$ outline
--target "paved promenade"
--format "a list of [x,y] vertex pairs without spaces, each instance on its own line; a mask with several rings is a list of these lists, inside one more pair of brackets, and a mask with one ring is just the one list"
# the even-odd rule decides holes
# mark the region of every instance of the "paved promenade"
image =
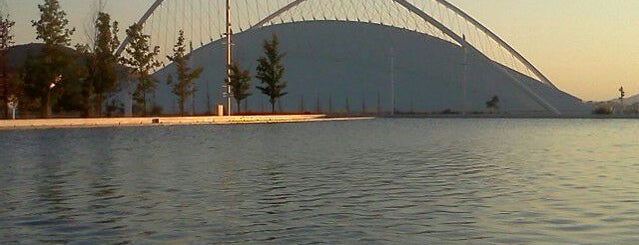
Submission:
[[129,126],[189,125],[222,124],[252,124],[275,123],[315,122],[322,121],[359,120],[372,118],[330,118],[323,115],[261,115],[259,116],[232,116],[224,117],[212,116],[190,117],[143,117],[121,118],[84,118],[62,119],[34,119],[12,120],[0,120],[0,130],[21,129],[52,128],[87,127],[106,127]]

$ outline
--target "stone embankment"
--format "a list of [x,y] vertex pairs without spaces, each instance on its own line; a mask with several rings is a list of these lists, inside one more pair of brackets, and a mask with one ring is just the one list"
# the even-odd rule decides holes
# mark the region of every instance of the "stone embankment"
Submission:
[[145,117],[123,118],[87,118],[59,119],[32,119],[10,120],[0,120],[0,130],[15,129],[55,128],[61,128],[78,127],[82,128],[101,127],[136,126],[182,125],[232,124],[254,124],[277,123],[313,122],[324,121],[331,121],[352,120],[371,119],[369,118],[331,118],[324,115],[262,115],[258,116],[226,116],[222,117],[218,116],[184,117]]

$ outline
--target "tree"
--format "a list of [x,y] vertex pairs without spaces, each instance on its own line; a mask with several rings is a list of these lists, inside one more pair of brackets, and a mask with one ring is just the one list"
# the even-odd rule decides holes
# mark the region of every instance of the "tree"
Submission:
[[97,31],[94,48],[95,68],[95,73],[92,77],[92,81],[93,91],[95,95],[94,104],[97,114],[102,116],[102,110],[104,102],[105,94],[112,92],[116,89],[117,81],[117,70],[118,59],[115,54],[115,52],[120,43],[117,34],[119,32],[117,20],[112,22],[109,14],[100,12],[95,23],[95,27]]
[[172,93],[177,96],[180,115],[184,115],[184,105],[187,98],[193,94],[197,90],[193,84],[193,80],[197,78],[202,73],[202,68],[199,67],[192,69],[188,66],[189,56],[186,55],[186,47],[184,35],[184,31],[180,30],[177,42],[174,47],[173,52],[173,56],[166,56],[169,60],[175,63],[177,76],[177,81],[174,81],[170,75],[167,81],[167,84],[172,86]]
[[278,50],[279,42],[277,36],[273,34],[271,41],[265,40],[263,43],[263,48],[265,56],[258,59],[257,73],[256,78],[260,79],[262,84],[266,86],[257,86],[256,88],[269,97],[269,101],[272,107],[272,112],[275,113],[275,104],[278,99],[288,94],[287,92],[283,92],[287,85],[286,82],[281,81],[285,70],[281,62],[281,61],[285,54],[280,54]]
[[9,47],[13,45],[14,43],[13,39],[14,37],[12,33],[12,29],[15,24],[15,22],[11,20],[9,15],[5,16],[0,15],[0,48],[3,52],[4,51]]
[[8,14],[6,17],[0,15],[0,63],[2,71],[1,78],[0,83],[1,81],[2,97],[2,102],[4,110],[4,117],[9,119],[9,109],[8,105],[9,99],[12,94],[10,90],[10,84],[11,78],[9,77],[9,73],[7,65],[6,54],[8,48],[14,44],[13,39],[13,35],[11,32],[11,30],[16,23],[10,19]]
[[70,57],[61,48],[70,44],[70,38],[76,30],[67,28],[69,22],[66,18],[66,13],[60,7],[58,0],[44,0],[44,4],[38,6],[41,15],[38,21],[32,20],[32,26],[36,27],[37,38],[45,42],[34,68],[40,73],[39,79],[30,79],[24,82],[32,82],[31,86],[36,90],[40,100],[40,111],[42,117],[49,117],[50,109],[51,91],[63,79],[62,75],[64,71],[71,63]]
[[136,102],[141,103],[143,107],[142,114],[147,115],[147,93],[154,92],[156,80],[151,77],[150,74],[152,70],[161,66],[162,64],[160,61],[156,60],[156,56],[160,53],[160,46],[150,47],[150,36],[142,33],[142,25],[136,23],[129,27],[126,31],[130,41],[126,49],[128,56],[122,56],[121,61],[131,69],[131,74],[139,80],[133,95]]
[[79,70],[81,74],[82,79],[81,84],[81,90],[83,110],[83,116],[87,117],[92,115],[93,107],[91,101],[91,99],[94,93],[93,78],[97,75],[96,66],[96,59],[94,54],[91,50],[91,47],[87,44],[82,45],[78,44],[76,46],[76,57],[80,62],[84,64]]
[[83,65],[78,59],[74,59],[74,63],[66,68],[63,73],[61,82],[54,88],[53,95],[56,99],[56,103],[52,107],[52,111],[57,111],[78,112],[76,111],[86,112],[91,103],[88,101],[83,100],[84,96],[84,91],[86,76],[85,70],[83,69]]
[[497,110],[499,108],[499,104],[498,106],[500,100],[499,100],[498,96],[494,95],[491,99],[486,102],[486,108],[492,111],[493,110]]
[[250,86],[250,82],[251,78],[248,70],[241,70],[238,64],[234,62],[230,66],[229,68],[231,72],[230,78],[231,82],[230,83],[232,90],[232,94],[236,102],[238,113],[241,109],[241,102],[247,98],[252,94],[248,93]]
[[94,23],[95,34],[91,39],[93,43],[85,45],[77,45],[76,49],[79,54],[78,58],[84,62],[85,68],[82,93],[86,106],[85,114],[90,115],[92,110],[98,115],[102,115],[102,111],[104,103],[104,99],[107,94],[114,91],[117,87],[117,66],[118,60],[114,52],[120,43],[117,36],[118,30],[118,21],[111,22],[110,14],[99,12]]

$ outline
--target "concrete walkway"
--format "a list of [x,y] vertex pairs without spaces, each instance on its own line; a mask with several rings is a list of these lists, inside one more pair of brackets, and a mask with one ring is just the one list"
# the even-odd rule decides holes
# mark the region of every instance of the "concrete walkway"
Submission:
[[263,116],[237,116],[223,117],[213,116],[191,117],[145,117],[123,118],[84,118],[62,119],[31,119],[9,120],[0,120],[0,130],[21,129],[54,128],[85,127],[106,127],[129,126],[177,125],[193,125],[216,124],[251,124],[274,123],[314,122],[321,121],[331,121],[352,120],[373,119],[371,118],[330,118],[323,115],[265,115]]

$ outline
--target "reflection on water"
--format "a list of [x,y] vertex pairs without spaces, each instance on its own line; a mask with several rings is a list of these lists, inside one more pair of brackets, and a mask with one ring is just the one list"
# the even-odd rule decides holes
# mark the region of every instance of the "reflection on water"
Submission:
[[605,121],[600,120],[402,119],[380,119],[371,121],[268,125],[159,127],[12,131],[0,132],[0,243],[40,243],[45,242],[118,243],[155,242],[178,243],[411,243],[634,243],[639,237],[639,122],[630,120]]

